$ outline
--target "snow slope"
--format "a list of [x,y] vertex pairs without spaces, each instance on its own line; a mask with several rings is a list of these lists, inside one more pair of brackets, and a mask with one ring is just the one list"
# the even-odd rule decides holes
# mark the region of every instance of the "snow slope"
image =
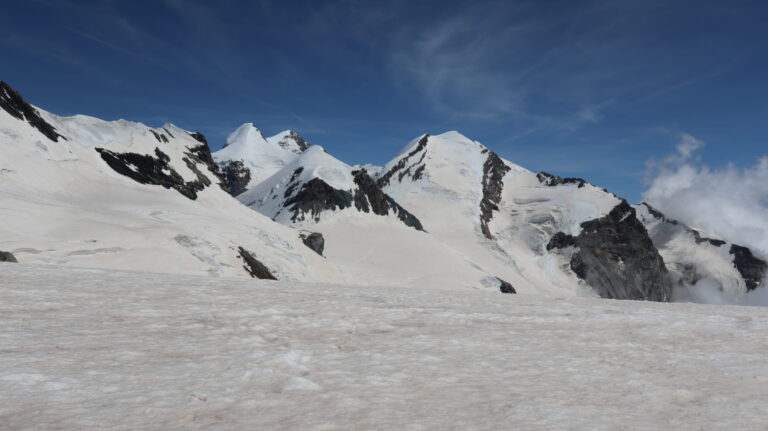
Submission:
[[[277,224],[245,208],[223,190],[204,137],[168,124],[158,129],[122,120],[109,122],[86,116],[60,117],[24,104],[3,86],[0,113],[0,215],[0,250],[12,252],[21,262],[45,263],[177,273],[247,276],[240,247],[267,266],[274,276],[282,279],[345,282],[337,269],[304,245],[295,230]],[[14,111],[13,105],[27,110],[19,119],[4,108]]]
[[0,366],[0,429],[129,430],[141,429],[408,430],[560,430],[564,429],[631,430],[763,430],[768,419],[768,366],[765,359],[768,312],[765,308],[693,305],[498,294],[489,291],[336,286],[11,264],[0,264],[0,320],[2,347]]

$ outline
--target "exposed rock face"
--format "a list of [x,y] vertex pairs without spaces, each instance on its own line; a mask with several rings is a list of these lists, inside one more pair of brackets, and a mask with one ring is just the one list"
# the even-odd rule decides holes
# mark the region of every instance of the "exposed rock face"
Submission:
[[202,144],[189,148],[185,153],[186,157],[183,159],[189,168],[195,172],[198,177],[199,181],[210,184],[210,180],[198,170],[195,164],[203,164],[209,173],[219,180],[218,184],[223,190],[228,192],[229,188],[220,170],[218,165],[214,160],[206,139],[203,134],[196,132],[192,132],[188,134]]
[[244,263],[244,268],[253,278],[274,280],[278,280],[265,265],[259,261],[245,249],[242,247],[238,248],[239,255],[242,259]]
[[566,177],[562,177],[554,175],[544,172],[537,173],[537,177],[542,184],[553,187],[555,186],[567,184],[576,184],[579,188],[584,187],[587,183],[584,179],[578,178]]
[[0,262],[10,262],[14,263],[18,262],[14,255],[10,252],[0,251]]
[[[377,183],[380,188],[383,188],[388,185],[395,174],[399,172],[399,179],[401,180],[409,171],[411,167],[419,165],[423,159],[426,153],[423,153],[420,160],[416,163],[403,170],[409,163],[409,160],[423,150],[427,145],[430,135],[427,134],[418,141],[418,144],[415,149],[410,152],[388,171],[379,177]],[[423,164],[414,170],[413,176],[414,180],[420,178],[424,169]]]
[[387,215],[391,210],[405,225],[421,231],[425,230],[418,218],[403,208],[393,199],[381,190],[375,181],[368,174],[365,169],[352,172],[355,184],[358,186],[354,194],[354,204],[357,209],[366,213],[370,211],[378,215]]
[[[95,148],[102,158],[113,170],[142,184],[160,185],[168,189],[172,188],[178,191],[183,195],[193,200],[197,198],[197,193],[212,184],[211,179],[201,169],[206,170],[208,174],[219,180],[218,184],[225,191],[229,191],[227,184],[212,156],[205,137],[201,133],[192,132],[188,134],[201,144],[187,147],[182,160],[185,164],[198,178],[194,181],[184,181],[183,177],[171,166],[169,156],[158,148],[155,148],[155,156],[133,153],[119,153],[101,148]],[[174,138],[167,129],[163,128],[164,133],[150,130],[160,143],[168,143],[169,141],[165,134]]]
[[66,139],[61,134],[57,133],[55,128],[41,117],[36,109],[24,99],[23,99],[19,93],[4,81],[0,81],[0,107],[14,117],[20,120],[27,121],[31,126],[35,128],[52,141],[57,142],[59,138]]
[[[288,135],[276,143],[282,148],[293,152],[297,154],[300,154],[305,151],[309,147],[309,143],[302,137],[293,131],[288,131]],[[294,141],[299,148],[294,148],[290,143],[289,139]]]
[[576,237],[560,233],[554,235],[547,246],[548,250],[573,246],[578,249],[571,257],[570,266],[576,275],[596,290],[602,298],[645,300],[668,302],[671,297],[671,285],[667,269],[662,258],[653,244],[643,224],[637,219],[635,211],[626,201],[622,201],[605,217],[581,223],[582,232]]
[[498,211],[503,188],[503,178],[510,169],[496,153],[487,150],[488,155],[483,167],[482,189],[483,195],[480,203],[481,217],[481,231],[486,238],[493,240],[494,238],[490,231],[488,224],[493,216],[493,211]]
[[291,221],[295,222],[304,220],[308,217],[316,221],[320,221],[320,215],[326,211],[344,210],[353,206],[359,211],[383,216],[393,213],[406,225],[417,230],[424,230],[420,220],[402,207],[382,190],[364,169],[352,171],[355,186],[353,190],[343,190],[334,188],[319,178],[314,178],[302,184],[296,181],[304,169],[300,167],[294,171],[285,188],[284,197],[288,199],[282,204],[291,214]]
[[324,247],[324,238],[322,234],[315,232],[309,233],[301,232],[300,237],[305,245],[314,251],[321,256],[323,255]]
[[291,220],[295,222],[303,220],[308,215],[316,221],[320,221],[320,216],[322,212],[332,210],[340,210],[351,207],[353,199],[352,195],[349,191],[343,190],[338,190],[332,187],[319,178],[313,178],[302,185],[299,191],[293,196],[285,202],[284,207],[288,208],[292,215]]
[[167,137],[164,134],[155,132],[154,130],[150,130],[150,131],[158,141],[160,143],[169,143],[169,141]]
[[577,243],[575,238],[562,232],[556,232],[551,238],[549,242],[545,248],[549,251],[555,249],[562,249],[568,247],[577,247]]
[[665,215],[653,207],[649,204],[645,202],[642,202],[642,206],[643,205],[647,208],[651,215],[652,215],[658,219],[672,224],[674,225],[678,224],[678,222],[674,220],[667,219]]
[[699,244],[707,242],[716,247],[720,247],[726,244],[726,241],[709,238],[702,236],[700,232],[696,230],[692,230],[692,233],[697,244]]
[[500,284],[500,290],[502,293],[511,294],[516,294],[516,291],[512,285],[508,282],[500,278],[496,277]]
[[133,153],[117,153],[101,148],[95,148],[101,157],[113,170],[142,184],[160,185],[168,189],[174,189],[189,199],[193,200],[197,199],[197,193],[210,184],[210,180],[195,168],[194,170],[199,180],[187,182],[169,165],[170,157],[156,147],[155,152],[156,157],[148,155]]
[[760,259],[756,258],[748,248],[733,244],[729,252],[734,256],[734,264],[744,280],[748,291],[753,290],[761,285],[766,278],[766,273],[768,270],[768,264]]
[[229,193],[233,196],[237,196],[246,191],[251,178],[251,171],[246,167],[242,161],[238,160],[236,161],[230,161],[222,165],[223,177],[224,181],[227,186]]

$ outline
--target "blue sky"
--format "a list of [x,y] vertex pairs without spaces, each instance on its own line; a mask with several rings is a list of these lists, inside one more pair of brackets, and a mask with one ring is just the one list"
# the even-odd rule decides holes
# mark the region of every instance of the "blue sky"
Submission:
[[62,115],[81,113],[108,119],[126,118],[157,126],[167,121],[205,134],[214,149],[220,147],[227,134],[243,122],[253,122],[268,135],[291,128],[348,163],[388,161],[406,142],[420,134],[456,130],[481,142],[508,159],[529,168],[569,176],[581,176],[635,202],[645,188],[646,161],[665,158],[686,133],[705,143],[698,153],[702,162],[715,167],[731,162],[748,167],[768,149],[768,7],[757,1],[430,1],[118,1],[32,0],[5,4],[0,19],[0,75],[36,105]]

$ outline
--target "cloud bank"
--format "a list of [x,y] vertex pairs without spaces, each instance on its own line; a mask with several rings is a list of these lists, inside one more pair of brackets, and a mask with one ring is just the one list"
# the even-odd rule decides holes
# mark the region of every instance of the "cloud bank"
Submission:
[[[647,163],[649,187],[643,194],[644,200],[660,210],[666,215],[694,227],[719,236],[737,244],[746,246],[764,260],[768,258],[768,156],[760,157],[752,167],[740,168],[731,163],[714,168],[702,163],[695,153],[705,144],[691,135],[683,134],[677,146],[677,152],[661,161],[652,160]],[[697,285],[695,297],[683,298],[696,302],[759,305],[768,305],[768,289],[760,288],[741,298],[725,298],[713,286]]]

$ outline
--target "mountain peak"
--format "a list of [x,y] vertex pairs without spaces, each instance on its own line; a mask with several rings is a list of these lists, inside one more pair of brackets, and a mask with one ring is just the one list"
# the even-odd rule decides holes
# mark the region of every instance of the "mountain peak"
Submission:
[[286,130],[271,137],[267,138],[267,141],[280,147],[285,150],[290,151],[296,154],[300,154],[309,148],[310,144],[301,136],[293,130]]

